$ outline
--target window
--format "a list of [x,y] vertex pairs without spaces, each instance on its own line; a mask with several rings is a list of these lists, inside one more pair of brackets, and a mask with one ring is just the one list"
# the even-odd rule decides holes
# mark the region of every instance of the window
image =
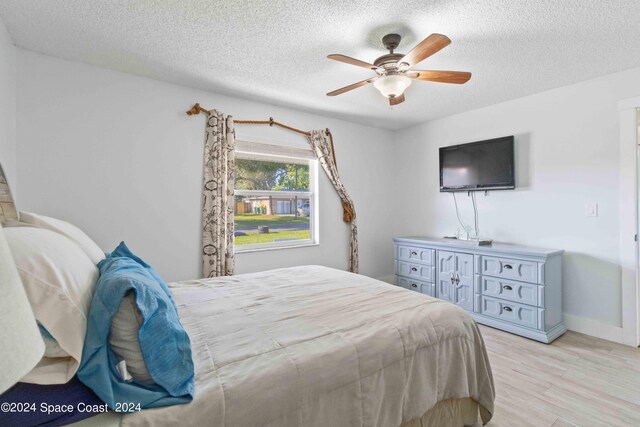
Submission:
[[235,247],[236,252],[298,246],[318,243],[317,212],[317,161],[311,151],[300,149],[239,141],[236,148],[234,197]]

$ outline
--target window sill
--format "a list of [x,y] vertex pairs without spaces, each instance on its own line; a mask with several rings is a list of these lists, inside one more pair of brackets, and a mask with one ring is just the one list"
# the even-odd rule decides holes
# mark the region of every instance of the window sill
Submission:
[[235,248],[234,254],[239,254],[248,253],[269,251],[290,249],[310,247],[319,246],[319,243],[302,243],[297,245],[277,246],[271,247],[255,248],[239,249]]

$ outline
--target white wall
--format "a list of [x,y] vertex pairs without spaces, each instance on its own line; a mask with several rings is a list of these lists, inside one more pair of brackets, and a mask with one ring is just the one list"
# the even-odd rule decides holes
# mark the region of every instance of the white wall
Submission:
[[1,18],[0,19],[0,164],[2,165],[8,180],[14,192],[17,185],[16,180],[16,66],[16,49],[10,36]]
[[[392,274],[392,231],[389,226],[392,205],[384,199],[391,194],[392,156],[391,132],[268,105],[228,97],[18,50],[18,154],[19,208],[66,219],[81,226],[107,252],[123,239],[170,281],[199,277],[200,268],[200,239],[202,160],[205,116],[189,117],[185,113],[195,101],[233,115],[239,119],[266,119],[270,116],[281,122],[305,129],[330,128],[334,134],[338,165],[345,184],[356,204],[360,237],[361,272],[374,277]],[[343,223],[340,201],[322,170],[320,176],[320,246],[243,254],[237,256],[237,272],[257,271],[271,268],[314,263],[345,269],[347,264],[348,227]],[[275,127],[237,125],[237,138],[254,139],[266,138],[306,143],[302,136]]]
[[[391,236],[414,234],[440,236],[453,233],[457,227],[451,195],[438,192],[438,147],[507,135],[516,134],[517,191],[493,192],[487,197],[479,196],[480,231],[498,241],[564,249],[564,309],[568,327],[601,336],[620,331],[621,316],[619,119],[617,101],[640,94],[640,68],[430,122],[394,133],[288,109],[237,99],[18,50],[17,112],[19,208],[68,219],[82,227],[107,251],[124,239],[171,281],[199,276],[200,198],[204,117],[188,117],[183,113],[196,101],[243,119],[264,119],[270,116],[303,129],[330,127],[335,135],[339,168],[358,209],[362,273],[375,277],[387,277],[393,273]],[[309,263],[346,268],[348,228],[341,221],[341,206],[325,175],[321,172],[321,244],[316,247],[241,254],[237,258],[238,273]],[[280,129],[238,125],[238,139],[275,139],[304,144],[300,136]],[[463,217],[471,223],[471,202],[464,194],[460,199]],[[587,218],[583,213],[586,203],[599,203],[599,217]]]
[[[497,241],[565,249],[563,273],[564,285],[564,312],[569,326],[586,332],[619,331],[621,324],[621,285],[619,211],[619,122],[618,101],[640,94],[640,68],[619,73],[418,125],[401,131],[395,135],[398,157],[396,182],[404,200],[411,201],[412,210],[401,210],[399,234],[452,235],[458,226],[451,194],[439,193],[438,160],[438,147],[509,135],[516,135],[516,155],[517,191],[490,192],[488,198],[478,193],[481,232]],[[473,222],[471,202],[465,193],[459,196],[464,221]],[[585,216],[585,203],[598,203],[599,216],[595,218]]]

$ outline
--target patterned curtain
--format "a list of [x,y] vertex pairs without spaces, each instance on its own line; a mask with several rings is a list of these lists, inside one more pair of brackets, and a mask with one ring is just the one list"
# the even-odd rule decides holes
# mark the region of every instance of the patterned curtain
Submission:
[[203,199],[202,236],[203,277],[213,277],[234,274],[234,220],[233,215],[235,170],[235,136],[233,118],[216,110],[210,110],[205,131]]
[[3,225],[12,220],[18,220],[18,214],[11,192],[9,185],[5,176],[1,164],[0,166],[0,224]]
[[319,161],[330,180],[340,197],[343,209],[343,221],[350,224],[351,231],[350,240],[349,267],[349,271],[356,273],[358,272],[358,243],[356,217],[355,209],[353,202],[348,195],[344,186],[339,176],[336,164],[334,160],[331,146],[327,140],[326,135],[324,130],[313,130],[308,138],[309,142]]

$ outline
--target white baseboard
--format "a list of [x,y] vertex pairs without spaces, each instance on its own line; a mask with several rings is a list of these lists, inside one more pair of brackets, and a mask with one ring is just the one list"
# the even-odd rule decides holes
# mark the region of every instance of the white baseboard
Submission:
[[567,329],[577,332],[614,342],[623,343],[623,329],[624,328],[596,321],[588,318],[580,317],[564,313],[564,319]]

